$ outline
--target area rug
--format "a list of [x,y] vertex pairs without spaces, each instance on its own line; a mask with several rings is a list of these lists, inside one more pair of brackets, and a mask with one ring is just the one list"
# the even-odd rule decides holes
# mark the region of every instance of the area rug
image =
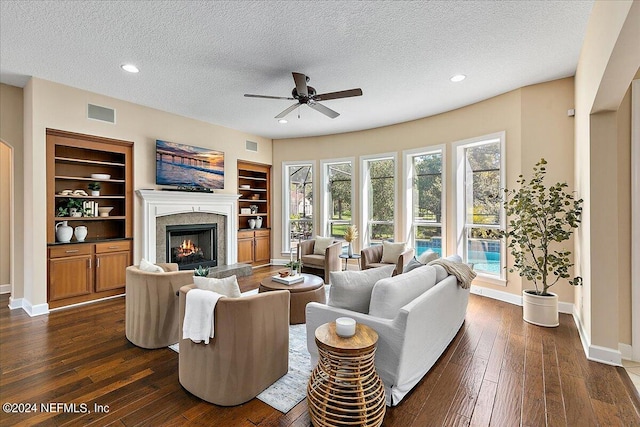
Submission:
[[[294,407],[306,397],[306,387],[311,373],[310,358],[306,344],[306,324],[289,325],[289,368],[288,373],[258,395],[257,398],[279,411],[286,413]],[[179,343],[168,346],[171,349],[179,353]]]

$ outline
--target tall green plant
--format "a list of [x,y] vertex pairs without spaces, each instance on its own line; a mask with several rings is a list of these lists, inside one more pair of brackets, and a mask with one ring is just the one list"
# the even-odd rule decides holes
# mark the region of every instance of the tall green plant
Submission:
[[568,240],[580,223],[583,199],[576,200],[573,193],[567,191],[567,183],[559,183],[546,187],[544,181],[547,161],[543,158],[533,167],[533,176],[528,182],[521,174],[516,182],[520,188],[514,190],[504,189],[504,196],[503,204],[508,220],[507,230],[501,231],[501,236],[507,238],[508,247],[514,258],[514,264],[508,271],[518,270],[520,276],[532,282],[538,295],[548,295],[548,289],[562,279],[567,279],[570,284],[576,286],[582,284],[582,278],[578,276],[570,279],[569,268],[574,265],[570,260],[571,251],[553,249],[555,244]]

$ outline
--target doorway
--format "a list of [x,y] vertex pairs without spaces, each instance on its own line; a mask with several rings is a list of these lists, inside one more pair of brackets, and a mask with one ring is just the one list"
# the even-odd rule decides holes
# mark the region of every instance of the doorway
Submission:
[[13,211],[13,148],[0,139],[0,293],[11,293],[13,281]]

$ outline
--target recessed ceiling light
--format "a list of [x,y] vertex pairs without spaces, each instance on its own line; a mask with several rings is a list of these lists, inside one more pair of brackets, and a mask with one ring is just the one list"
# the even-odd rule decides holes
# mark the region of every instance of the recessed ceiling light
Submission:
[[279,122],[277,123],[284,124],[288,123],[289,122],[285,119],[281,119],[277,121]]
[[459,82],[463,81],[466,77],[466,75],[460,74],[456,74],[450,78],[450,81],[455,82]]
[[139,70],[135,65],[131,64],[124,64],[120,67],[124,70],[131,73],[138,73],[139,71]]

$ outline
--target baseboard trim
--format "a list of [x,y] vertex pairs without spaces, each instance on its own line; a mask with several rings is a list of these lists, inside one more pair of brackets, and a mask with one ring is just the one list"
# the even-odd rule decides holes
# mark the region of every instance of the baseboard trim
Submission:
[[2,284],[4,285],[0,285],[0,294],[4,294],[11,293],[11,290],[12,288],[10,284]]
[[24,299],[22,301],[22,307],[25,312],[31,317],[39,316],[42,315],[49,314],[49,307],[47,303],[41,304],[32,305],[28,300]]
[[124,297],[125,296],[124,292],[123,294],[120,294],[93,300],[77,303],[60,307],[50,309],[50,312],[53,312],[67,309],[86,305],[109,300],[117,298]]
[[14,298],[10,297],[8,306],[10,310],[21,309],[22,309],[23,305],[23,299],[21,298]]
[[594,345],[591,344],[581,319],[577,311],[574,306],[573,318],[578,330],[585,354],[588,360],[614,366],[622,366],[622,356],[620,350]]
[[633,360],[633,348],[631,345],[627,344],[619,343],[619,350],[621,354],[622,359],[627,360]]
[[[474,285],[471,285],[471,293],[487,297],[505,302],[515,305],[522,306],[522,296],[498,290],[483,287]],[[573,310],[574,304],[572,303],[558,301],[558,312],[565,314],[573,314]]]
[[280,265],[284,266],[285,265],[289,262],[288,260],[278,259],[271,259],[271,265]]

